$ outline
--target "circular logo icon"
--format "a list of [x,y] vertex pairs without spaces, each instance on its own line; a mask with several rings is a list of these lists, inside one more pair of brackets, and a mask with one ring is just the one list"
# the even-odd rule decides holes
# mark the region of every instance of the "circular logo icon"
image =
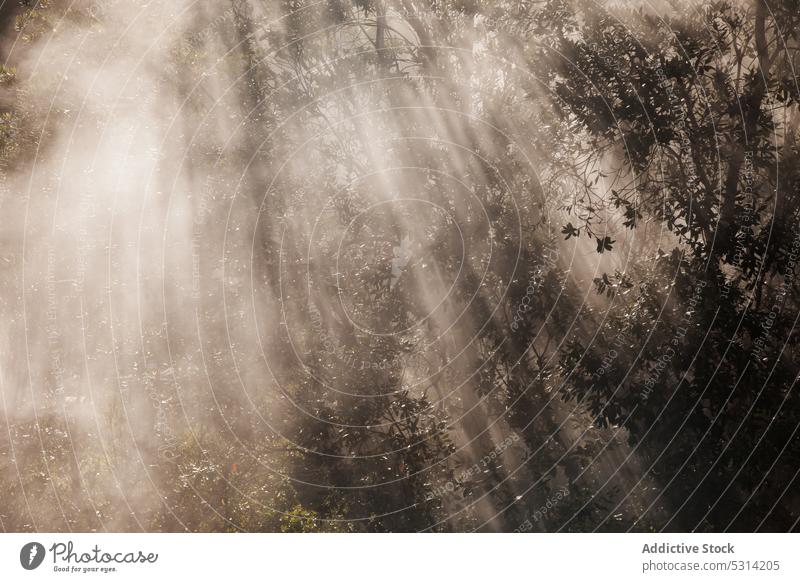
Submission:
[[43,545],[37,542],[30,542],[23,546],[20,552],[20,562],[23,568],[30,570],[36,569],[43,561],[45,557],[45,549]]

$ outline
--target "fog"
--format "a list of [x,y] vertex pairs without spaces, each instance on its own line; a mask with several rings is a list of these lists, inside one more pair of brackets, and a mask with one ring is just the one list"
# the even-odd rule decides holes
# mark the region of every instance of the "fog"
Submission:
[[[583,156],[577,134],[553,148],[555,120],[549,87],[521,66],[531,60],[531,45],[498,35],[487,17],[453,13],[448,23],[420,8],[415,14],[429,29],[406,17],[409,3],[378,3],[375,15],[358,3],[318,2],[288,10],[282,2],[111,0],[58,6],[39,20],[5,33],[5,56],[18,72],[18,86],[3,97],[20,115],[13,129],[29,149],[3,172],[0,203],[2,318],[0,365],[3,465],[16,509],[3,517],[3,528],[65,531],[243,530],[291,528],[293,518],[333,529],[359,529],[384,518],[400,529],[474,529],[509,532],[578,480],[595,488],[609,518],[653,501],[652,484],[621,426],[598,426],[581,402],[561,399],[555,352],[576,336],[592,341],[607,317],[633,308],[628,297],[599,298],[592,281],[676,238],[659,224],[614,235],[615,252],[598,253],[594,239],[565,240],[562,231],[579,177],[564,170]],[[603,201],[617,182],[604,177],[589,192]],[[434,499],[439,504],[419,521],[402,521]],[[597,159],[596,173],[615,166],[616,153]],[[507,395],[508,409],[497,409],[494,393]],[[620,223],[623,210],[608,210],[606,219]],[[576,510],[598,500],[575,498]],[[634,497],[619,488],[636,483]],[[535,302],[536,322],[526,313]]]

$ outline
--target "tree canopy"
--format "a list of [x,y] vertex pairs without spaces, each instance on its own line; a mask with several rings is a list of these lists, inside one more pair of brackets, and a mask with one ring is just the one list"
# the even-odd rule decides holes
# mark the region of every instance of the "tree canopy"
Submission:
[[0,315],[7,324],[0,355],[3,429],[0,433],[0,523],[4,530],[256,531],[793,531],[799,522],[798,267],[800,252],[800,85],[800,6],[796,0],[635,3],[576,0],[235,0],[168,3],[49,2],[21,3],[3,32],[5,64],[0,69]]

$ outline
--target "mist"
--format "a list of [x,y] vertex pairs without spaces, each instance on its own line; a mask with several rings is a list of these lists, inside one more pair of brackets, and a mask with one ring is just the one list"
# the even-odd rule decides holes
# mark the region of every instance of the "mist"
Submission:
[[[111,1],[38,4],[18,10],[4,34],[4,54],[14,80],[3,86],[4,133],[16,149],[5,153],[0,194],[1,280],[0,393],[4,531],[551,531],[662,527],[679,508],[658,493],[662,477],[650,470],[656,454],[638,449],[647,421],[606,415],[608,401],[634,393],[643,408],[653,401],[625,382],[639,362],[639,323],[618,322],[652,302],[670,325],[681,325],[672,296],[655,259],[693,247],[670,224],[636,218],[658,205],[614,203],[625,182],[643,183],[638,168],[619,169],[633,155],[620,148],[592,152],[591,129],[577,130],[546,67],[558,60],[521,2],[517,18],[482,3],[344,2],[175,1],[170,3]],[[595,381],[617,374],[613,394],[597,404],[572,382],[580,364]],[[585,358],[568,368],[570,349]],[[650,6],[651,13],[671,18],[676,13]],[[634,290],[658,288],[648,300]],[[680,379],[678,368],[658,380]]]

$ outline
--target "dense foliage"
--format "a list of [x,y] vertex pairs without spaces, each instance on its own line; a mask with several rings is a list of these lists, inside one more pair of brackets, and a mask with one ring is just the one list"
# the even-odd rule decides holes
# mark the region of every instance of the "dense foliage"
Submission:
[[[507,531],[794,530],[800,517],[796,478],[800,467],[797,335],[800,241],[800,90],[795,74],[800,52],[800,6],[796,0],[673,3],[658,10],[586,1],[232,0],[175,6],[169,18],[108,3],[50,2],[21,3],[3,36],[16,42],[0,72],[1,215],[0,315],[9,327],[1,348],[27,346],[2,362],[3,426],[0,435],[0,521],[4,530]],[[156,115],[108,150],[125,164],[154,154],[152,173],[90,210],[39,175],[43,163],[68,173],[81,135],[96,148],[109,121],[64,88],[66,74],[29,56],[91,48],[71,82],[92,92],[96,78],[111,78],[105,56],[131,50],[129,20],[143,29],[166,30],[120,72],[118,95],[131,96],[132,105],[113,104],[109,119]],[[54,269],[80,281],[49,307]],[[49,232],[59,207],[74,204],[75,222]],[[89,228],[101,242],[88,249],[78,231]],[[88,191],[100,179],[79,173]],[[155,107],[139,95],[159,90]],[[37,342],[59,356],[37,355]]]

